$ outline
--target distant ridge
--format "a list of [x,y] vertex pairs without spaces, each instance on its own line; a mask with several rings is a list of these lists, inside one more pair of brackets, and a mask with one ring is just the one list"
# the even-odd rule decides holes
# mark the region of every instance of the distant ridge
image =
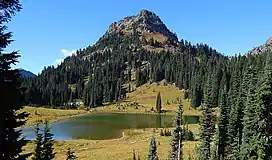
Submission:
[[21,68],[18,68],[19,72],[20,73],[22,77],[27,78],[33,78],[37,76],[33,73],[29,71],[25,70]]

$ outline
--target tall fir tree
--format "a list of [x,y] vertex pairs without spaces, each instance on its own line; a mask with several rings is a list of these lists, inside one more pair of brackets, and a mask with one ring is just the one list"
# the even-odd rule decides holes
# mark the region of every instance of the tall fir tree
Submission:
[[182,118],[183,109],[182,107],[182,103],[180,102],[178,106],[177,116],[176,117],[174,121],[174,129],[172,133],[172,138],[170,143],[171,147],[169,154],[169,159],[174,160],[179,160],[183,159],[182,155],[182,146],[184,131],[183,133],[182,126],[183,123]]
[[256,112],[258,120],[258,134],[255,138],[257,147],[257,155],[259,160],[263,160],[272,159],[272,136],[271,138],[272,132],[272,51],[268,51],[266,58],[266,62],[264,70],[264,74],[261,78],[261,83],[259,89],[258,88],[257,103]]
[[212,93],[212,82],[210,76],[209,76],[207,80],[207,81],[204,94],[204,103],[202,107],[202,118],[201,122],[200,139],[201,143],[199,147],[198,158],[200,160],[207,160],[211,158],[211,146],[212,138],[214,133],[213,114],[213,109],[212,111],[213,106],[213,102],[211,98]]
[[253,159],[257,159],[257,155],[256,140],[255,138],[258,134],[258,125],[257,127],[258,122],[258,118],[256,112],[257,101],[256,96],[256,88],[258,85],[258,80],[252,66],[251,65],[248,69],[248,77],[250,81],[250,83],[248,87],[247,97],[245,105],[245,108],[243,122],[243,128],[242,143],[239,156],[241,160]]
[[157,148],[156,141],[154,136],[152,136],[149,148],[149,153],[147,159],[150,160],[158,160],[157,152]]
[[161,101],[161,96],[159,91],[156,98],[156,109],[159,114],[161,111],[162,106]]
[[20,137],[21,133],[21,129],[15,130],[15,129],[23,125],[25,123],[24,119],[28,116],[25,112],[17,114],[16,111],[22,109],[23,97],[19,79],[20,75],[18,69],[11,69],[11,66],[16,64],[19,56],[17,50],[10,53],[4,53],[4,50],[10,45],[13,40],[11,40],[12,35],[11,32],[6,32],[7,28],[6,23],[10,21],[12,16],[13,16],[22,9],[21,5],[18,0],[2,0],[0,3],[0,83],[1,93],[0,100],[1,104],[0,111],[0,159],[6,160],[13,159],[26,159],[28,155],[21,154],[22,148],[26,143],[25,139]]
[[226,84],[221,95],[221,100],[219,105],[220,111],[220,115],[218,125],[218,129],[217,133],[218,133],[217,137],[217,141],[214,149],[216,150],[215,153],[215,155],[217,155],[215,159],[222,160],[224,160],[226,157],[226,148],[228,145],[228,134],[229,116],[229,109],[227,101],[227,89]]
[[[238,157],[239,157],[240,145],[240,134],[239,130],[241,127],[239,111],[240,113],[240,108],[241,106],[239,105],[240,99],[239,101],[240,83],[240,76],[237,70],[239,70],[237,69],[234,72],[233,70],[233,74],[231,78],[231,86],[229,92],[229,98],[230,112],[229,117],[230,117],[229,121],[228,132],[228,142],[229,144],[227,148],[228,153],[227,153],[229,158]],[[237,64],[235,68],[237,68]]]

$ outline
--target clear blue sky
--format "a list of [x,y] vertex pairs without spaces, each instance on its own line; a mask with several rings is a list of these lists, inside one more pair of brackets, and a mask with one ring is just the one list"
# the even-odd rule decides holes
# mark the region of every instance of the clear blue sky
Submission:
[[166,24],[169,29],[175,31],[179,37],[189,41],[194,44],[203,42],[223,53],[227,55],[233,55],[236,53],[244,53],[256,46],[264,43],[272,34],[271,8],[272,4],[272,0],[204,0],[169,0],[165,1],[153,0],[76,0],[22,0],[23,10],[16,15],[9,24],[9,28],[13,33],[15,41],[7,50],[20,50],[21,55],[20,62],[16,67],[20,67],[31,71],[37,74],[46,66],[55,64],[62,59],[73,50],[85,47],[97,41],[99,37],[103,35],[113,21],[117,21],[127,16],[137,14],[142,9],[147,9],[154,12],[161,17],[162,21]]

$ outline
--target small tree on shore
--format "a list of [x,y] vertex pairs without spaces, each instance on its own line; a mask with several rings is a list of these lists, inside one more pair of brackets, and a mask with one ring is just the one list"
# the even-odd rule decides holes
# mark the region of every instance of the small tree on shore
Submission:
[[43,141],[43,136],[40,132],[39,124],[38,123],[35,127],[35,132],[36,140],[35,142],[36,146],[34,154],[34,157],[31,159],[35,160],[39,160],[43,159],[43,143],[42,145]]
[[159,114],[161,111],[162,106],[161,105],[161,98],[160,91],[157,95],[156,102],[156,109]]
[[34,155],[33,160],[53,160],[55,157],[55,153],[52,151],[54,150],[53,145],[54,141],[53,139],[53,135],[50,130],[50,128],[47,121],[46,120],[44,124],[45,126],[43,132],[44,133],[39,133],[41,132],[40,127],[39,129],[40,124],[37,124],[35,128],[36,140],[36,146]]

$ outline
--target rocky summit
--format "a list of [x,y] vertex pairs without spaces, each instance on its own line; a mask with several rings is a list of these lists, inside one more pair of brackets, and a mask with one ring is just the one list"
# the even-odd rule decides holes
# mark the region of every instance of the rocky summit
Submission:
[[130,16],[123,19],[118,22],[115,22],[111,24],[107,32],[107,34],[112,33],[122,33],[127,35],[133,33],[133,30],[135,30],[140,34],[144,34],[145,32],[150,33],[154,33],[161,34],[171,39],[171,40],[178,41],[178,39],[176,35],[169,31],[169,30],[159,17],[154,13],[150,11],[146,10],[141,10],[139,14],[135,16]]
[[270,37],[264,44],[256,47],[249,51],[247,54],[258,54],[263,53],[270,49],[272,49],[272,37]]
[[180,44],[176,35],[170,31],[162,21],[159,16],[158,16],[154,13],[150,11],[143,9],[138,14],[133,16],[129,16],[117,22],[115,22],[111,24],[103,37],[107,37],[112,34],[121,34],[126,36],[130,36],[134,34],[136,34],[143,43],[142,47],[148,50],[158,51],[163,50],[167,50],[171,52],[176,52]]

